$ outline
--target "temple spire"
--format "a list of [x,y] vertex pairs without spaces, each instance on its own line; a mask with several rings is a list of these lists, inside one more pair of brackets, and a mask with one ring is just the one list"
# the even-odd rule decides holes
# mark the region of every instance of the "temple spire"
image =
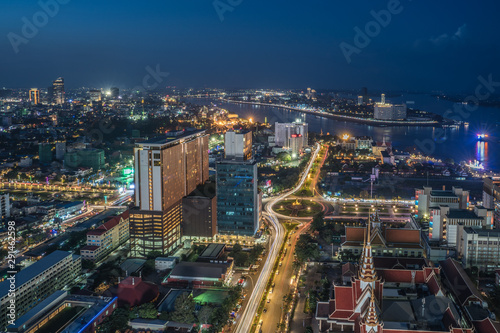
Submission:
[[376,311],[375,298],[375,294],[374,290],[371,290],[371,297],[368,309],[368,311],[365,317],[365,323],[367,328],[367,332],[371,332],[370,328],[375,328],[379,325],[377,312]]
[[363,251],[361,259],[360,280],[366,282],[372,282],[376,280],[376,276],[373,259],[371,243],[371,218],[369,218]]

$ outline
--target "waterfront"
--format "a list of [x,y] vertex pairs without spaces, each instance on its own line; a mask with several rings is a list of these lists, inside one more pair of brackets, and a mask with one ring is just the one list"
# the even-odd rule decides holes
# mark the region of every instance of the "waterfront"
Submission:
[[[469,125],[456,128],[408,127],[399,126],[393,127],[382,127],[337,120],[299,112],[273,107],[222,102],[211,99],[185,99],[194,104],[206,104],[214,103],[218,106],[245,118],[250,118],[263,123],[266,117],[268,122],[289,122],[301,118],[309,124],[309,131],[320,132],[340,135],[346,133],[352,136],[370,136],[380,142],[385,136],[385,140],[392,141],[396,148],[404,149],[410,147],[414,147],[425,154],[444,159],[451,158],[457,162],[461,161],[478,160],[489,170],[500,171],[499,144],[498,128],[495,123],[500,122],[500,109],[488,107],[478,107],[467,119],[457,119],[469,122]],[[447,110],[454,110],[455,103],[444,100],[440,100],[429,95],[421,94],[417,95],[407,95],[389,99],[395,103],[414,101],[409,106],[442,115],[446,114]],[[488,133],[488,140],[481,142],[477,141],[477,133]]]

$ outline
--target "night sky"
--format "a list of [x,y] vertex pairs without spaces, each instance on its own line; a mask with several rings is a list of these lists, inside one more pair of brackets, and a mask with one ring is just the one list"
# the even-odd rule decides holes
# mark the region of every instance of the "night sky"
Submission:
[[[44,22],[38,0],[0,0],[0,87],[47,87],[57,76],[63,76],[69,89],[82,86],[103,87],[117,86],[123,88],[140,85],[148,67],[171,73],[161,84],[165,86],[243,88],[342,88],[397,89],[455,91],[472,91],[477,84],[477,76],[492,74],[495,81],[500,81],[500,38],[499,1],[483,0],[478,3],[463,0],[423,1],[401,0],[397,13],[391,15],[391,21],[370,39],[370,43],[351,55],[351,63],[347,62],[339,45],[344,42],[354,46],[355,26],[365,31],[365,25],[374,19],[370,12],[384,10],[392,1],[358,1],[314,0],[308,1],[216,0],[215,4],[229,6],[220,18],[212,0],[117,1],[113,0],[61,0],[58,13]],[[34,36],[23,36],[23,16],[31,23],[34,15],[43,20]],[[9,39],[22,38],[16,53]],[[50,3],[57,0],[40,0]]]

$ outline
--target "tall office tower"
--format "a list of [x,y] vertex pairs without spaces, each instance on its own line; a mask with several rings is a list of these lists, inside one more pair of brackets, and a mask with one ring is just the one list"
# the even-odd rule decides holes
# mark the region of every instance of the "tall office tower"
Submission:
[[363,96],[358,96],[357,104],[358,106],[363,104]]
[[312,94],[311,89],[312,88],[307,88],[307,92],[306,95],[307,99],[310,99]]
[[56,155],[56,159],[59,160],[64,160],[64,156],[66,152],[66,141],[57,141],[55,144]]
[[226,158],[216,164],[217,176],[217,226],[219,234],[253,236],[260,226],[261,202],[261,198],[258,191],[258,182],[257,163],[252,159],[243,160],[240,156],[244,156],[245,146],[252,145],[250,132],[250,143],[246,142],[243,146],[239,140],[236,140],[234,144],[225,141],[225,148],[232,153],[226,154]]
[[39,104],[40,100],[40,93],[38,89],[36,88],[31,88],[29,91],[29,99],[31,103],[35,105]]
[[130,212],[130,230],[131,256],[143,258],[152,251],[158,251],[167,256],[180,245],[181,237],[182,207],[182,198],[190,193],[207,180],[209,175],[208,156],[208,136],[203,129],[197,131],[187,131],[169,132],[164,136],[145,141],[137,144],[134,150],[135,160],[135,206]]
[[102,97],[101,91],[100,90],[96,90],[92,89],[94,90],[89,90],[89,93],[88,91],[90,101],[93,102],[101,101]]
[[117,99],[119,96],[119,88],[117,87],[112,87],[110,90],[111,94],[112,95],[110,95],[112,99]]
[[52,86],[53,88],[53,99],[54,103],[60,105],[64,104],[65,100],[65,95],[64,80],[61,76],[54,81]]
[[381,94],[381,104],[386,104],[385,94]]
[[1,220],[3,221],[7,220],[10,216],[10,206],[9,193],[0,193],[0,204]]
[[362,90],[362,94],[361,94],[363,98],[363,103],[368,104],[369,101],[367,88],[365,87],[363,87]]
[[225,159],[248,160],[252,158],[252,132],[248,131],[230,130],[225,133]]

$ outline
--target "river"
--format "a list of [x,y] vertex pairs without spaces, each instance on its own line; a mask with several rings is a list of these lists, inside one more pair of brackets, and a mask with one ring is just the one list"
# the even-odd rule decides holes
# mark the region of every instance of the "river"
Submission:
[[[309,131],[341,135],[346,133],[352,136],[369,136],[378,141],[386,140],[391,142],[395,148],[402,149],[413,147],[427,155],[442,159],[451,158],[458,162],[463,161],[478,160],[489,170],[500,171],[499,127],[500,121],[500,108],[478,106],[472,113],[464,112],[460,114],[454,111],[457,106],[464,109],[462,105],[449,101],[436,98],[426,94],[410,94],[387,99],[394,104],[411,101],[408,106],[442,115],[468,122],[470,125],[457,128],[407,127],[400,126],[390,127],[381,127],[332,119],[304,113],[274,107],[222,102],[211,99],[186,99],[186,102],[201,105],[208,105],[213,102],[218,106],[247,119],[251,118],[262,123],[267,116],[267,122],[290,122],[300,118],[309,124]],[[486,133],[489,137],[484,141],[477,141],[477,133]]]

